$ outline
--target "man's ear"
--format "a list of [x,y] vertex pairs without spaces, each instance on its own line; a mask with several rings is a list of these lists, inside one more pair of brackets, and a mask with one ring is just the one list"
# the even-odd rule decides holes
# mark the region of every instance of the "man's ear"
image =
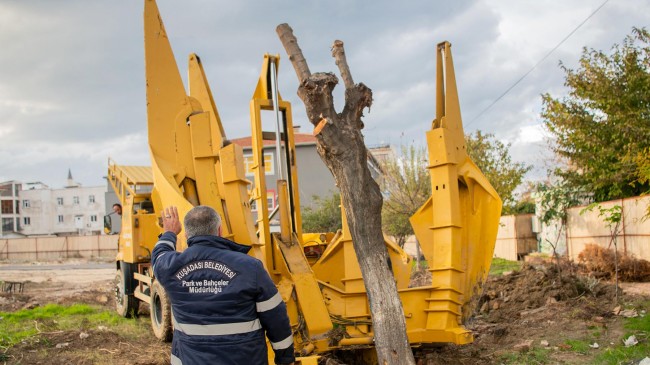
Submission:
[[221,224],[218,228],[218,236],[221,237],[222,235],[222,228]]

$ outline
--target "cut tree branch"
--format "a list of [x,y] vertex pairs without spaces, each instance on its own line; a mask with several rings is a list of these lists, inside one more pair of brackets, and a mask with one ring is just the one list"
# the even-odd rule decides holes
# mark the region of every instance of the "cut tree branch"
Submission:
[[346,89],[351,89],[354,87],[354,83],[346,58],[344,48],[344,43],[339,40],[335,40],[334,44],[333,44],[331,49],[332,55],[335,59],[335,62],[338,67]]
[[308,79],[311,74],[308,65],[298,44],[295,36],[294,36],[292,28],[288,24],[284,23],[277,26],[276,31],[282,43],[283,44],[291,62],[301,83]]

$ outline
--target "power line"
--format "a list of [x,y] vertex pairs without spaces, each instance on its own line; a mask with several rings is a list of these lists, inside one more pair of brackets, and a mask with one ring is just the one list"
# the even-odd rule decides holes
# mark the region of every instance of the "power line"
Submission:
[[606,0],[597,8],[585,19],[574,29],[565,37],[539,61],[513,84],[498,97],[489,105],[485,108],[466,125],[467,126],[471,125],[472,123],[476,121],[486,112],[516,86],[526,77],[538,66],[544,61],[567,40],[583,25],[601,9],[609,0]]

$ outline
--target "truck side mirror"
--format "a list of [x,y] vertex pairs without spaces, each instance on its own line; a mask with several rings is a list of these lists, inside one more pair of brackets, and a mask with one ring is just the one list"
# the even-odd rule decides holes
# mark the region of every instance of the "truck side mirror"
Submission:
[[107,234],[111,234],[112,230],[112,221],[110,215],[105,215],[104,218],[104,233]]

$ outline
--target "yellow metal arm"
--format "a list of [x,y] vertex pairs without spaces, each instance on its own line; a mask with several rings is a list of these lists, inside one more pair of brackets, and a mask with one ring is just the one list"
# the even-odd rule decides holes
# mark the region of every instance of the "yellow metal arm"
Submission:
[[[170,44],[155,1],[147,0],[145,4],[145,56],[147,87],[148,134],[154,184],[153,199],[156,212],[167,206],[177,206],[181,218],[195,205],[205,205],[213,207],[223,218],[223,236],[243,244],[252,245],[258,243],[250,210],[247,188],[249,182],[245,179],[243,154],[240,146],[225,143],[226,137],[218,112],[199,57],[193,53],[189,57],[189,82],[190,95],[186,94]],[[179,235],[180,248],[185,248],[184,235]]]
[[471,334],[460,325],[470,314],[472,299],[476,297],[488,273],[494,248],[502,204],[498,195],[481,172],[467,155],[450,46],[447,41],[437,46],[437,95],[436,117],[426,137],[429,155],[429,168],[432,191],[431,197],[410,219],[416,235],[428,262],[432,278],[432,289],[427,299],[427,329],[444,331],[456,343],[471,342]]

